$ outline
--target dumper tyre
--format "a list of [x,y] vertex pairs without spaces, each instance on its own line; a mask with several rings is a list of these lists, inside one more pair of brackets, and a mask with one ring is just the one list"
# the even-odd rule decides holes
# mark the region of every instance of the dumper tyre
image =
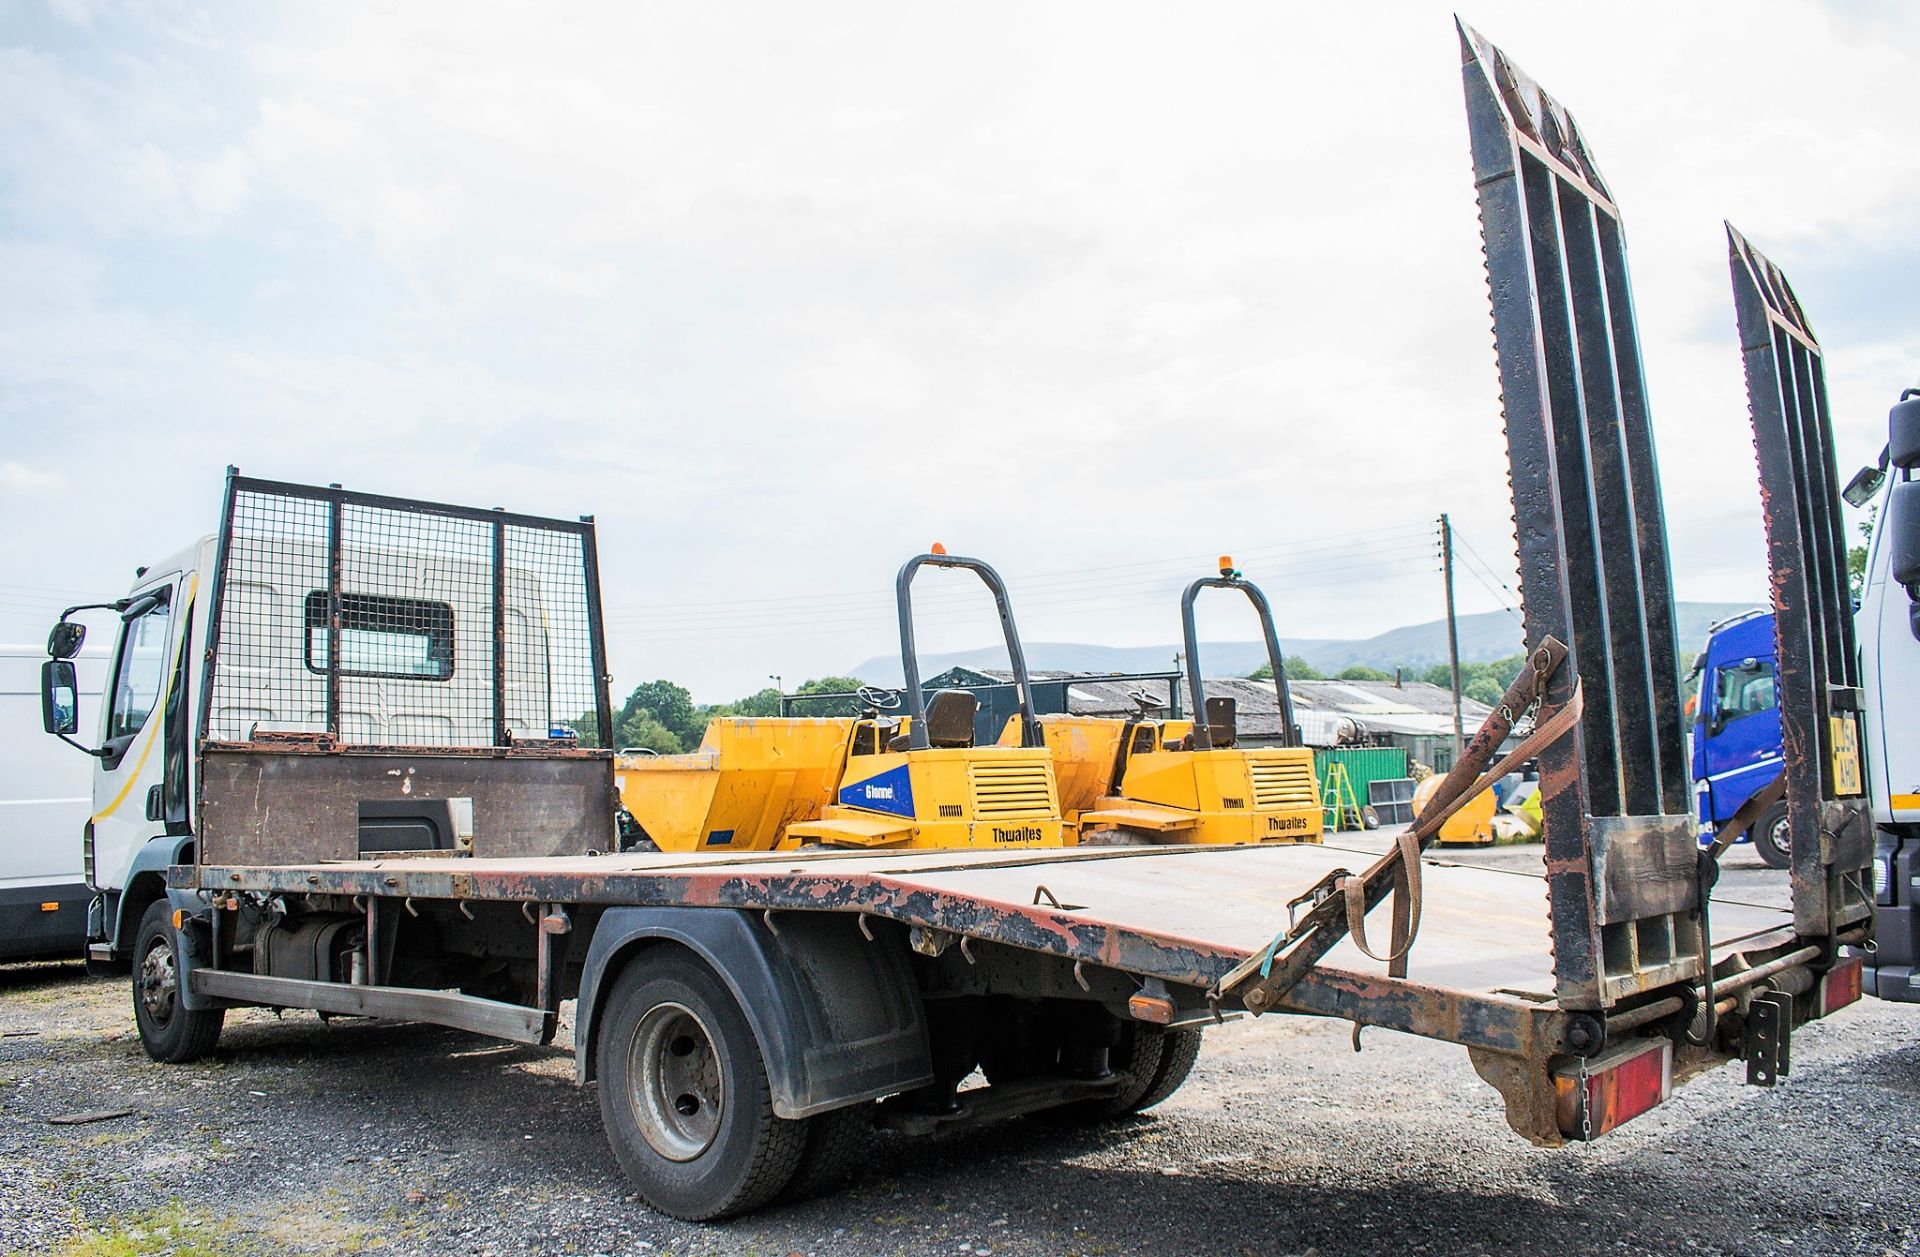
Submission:
[[1170,1097],[1187,1079],[1197,1059],[1202,1041],[1203,1031],[1195,1027],[1167,1029],[1162,1036],[1162,1048],[1160,1062],[1146,1091],[1133,1105],[1132,1111],[1139,1112],[1154,1106]]
[[764,1060],[749,1023],[725,983],[700,959],[678,950],[640,955],[621,972],[610,993],[598,1045],[599,1100],[604,1128],[616,1156],[649,1206],[685,1220],[708,1221],[747,1212],[771,1202],[794,1178],[807,1146],[810,1120],[784,1120],[775,1114]]
[[153,1060],[165,1063],[185,1063],[206,1055],[215,1047],[224,1022],[224,1009],[192,1010],[184,1007],[181,980],[185,972],[180,938],[171,921],[172,907],[164,897],[149,905],[141,919],[132,956],[132,1000],[138,1032],[143,1048]]
[[1116,1073],[1124,1073],[1124,1080],[1116,1091],[1090,1099],[1082,1100],[1039,1111],[1034,1117],[1050,1125],[1088,1125],[1115,1120],[1145,1107],[1145,1098],[1154,1088],[1163,1062],[1167,1036],[1159,1027],[1130,1023],[1122,1028],[1120,1042],[1109,1052],[1109,1067]]
[[818,1115],[810,1119],[805,1146],[795,1173],[776,1198],[783,1203],[803,1200],[835,1191],[851,1180],[872,1143],[874,1106],[867,1101]]
[[1790,833],[1787,802],[1783,799],[1773,804],[1754,825],[1751,834],[1753,848],[1768,866],[1777,869],[1787,869],[1790,864]]

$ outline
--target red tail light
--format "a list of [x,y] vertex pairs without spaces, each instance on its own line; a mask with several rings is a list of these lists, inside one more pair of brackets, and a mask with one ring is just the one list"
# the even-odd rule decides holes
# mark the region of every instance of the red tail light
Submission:
[[1604,1134],[1630,1119],[1650,1110],[1669,1098],[1672,1085],[1672,1044],[1664,1038],[1633,1039],[1586,1061],[1584,1073],[1577,1061],[1554,1070],[1559,1128],[1568,1138],[1589,1140]]
[[1823,1017],[1859,1000],[1862,994],[1864,957],[1855,956],[1843,959],[1821,979],[1819,1006]]

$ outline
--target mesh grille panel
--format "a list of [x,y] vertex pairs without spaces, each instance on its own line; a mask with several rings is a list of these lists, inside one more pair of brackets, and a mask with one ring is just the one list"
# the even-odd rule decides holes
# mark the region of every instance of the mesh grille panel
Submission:
[[399,746],[487,747],[549,738],[566,727],[592,746],[606,709],[591,525],[235,478],[231,483],[215,624],[216,656],[203,719],[209,739],[242,742],[271,734],[330,734],[342,744]]

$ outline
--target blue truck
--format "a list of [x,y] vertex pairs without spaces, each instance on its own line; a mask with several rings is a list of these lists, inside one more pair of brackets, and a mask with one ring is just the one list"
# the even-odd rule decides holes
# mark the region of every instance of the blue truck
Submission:
[[[1783,763],[1782,728],[1777,702],[1777,659],[1774,616],[1770,611],[1754,610],[1711,626],[1705,650],[1695,660],[1692,676],[1698,683],[1691,742],[1691,767],[1701,839],[1709,843],[1744,803],[1779,776]],[[1758,853],[1772,868],[1788,867],[1788,809],[1783,797],[1753,825],[1750,836]]]

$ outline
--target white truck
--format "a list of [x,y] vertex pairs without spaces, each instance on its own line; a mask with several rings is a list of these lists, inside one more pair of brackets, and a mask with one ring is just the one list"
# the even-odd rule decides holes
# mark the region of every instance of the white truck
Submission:
[[[90,811],[91,776],[87,763],[45,739],[36,724],[42,700],[40,672],[47,655],[41,646],[0,645],[0,962],[81,955],[86,941],[86,913],[90,895],[83,876],[80,833]],[[79,719],[88,727],[98,721],[107,660],[96,652],[77,657]]]
[[[1542,1146],[1602,1137],[1714,1065],[1737,1059],[1765,1086],[1787,1071],[1791,1031],[1857,1000],[1873,914],[1862,887],[1872,843],[1865,805],[1796,790],[1792,911],[1712,898],[1693,832],[1662,508],[1617,211],[1566,111],[1485,40],[1463,29],[1461,50],[1521,553],[1529,663],[1387,856],[1327,845],[673,853],[618,850],[607,672],[592,519],[550,519],[230,475],[218,535],[149,573],[121,604],[123,655],[152,665],[110,700],[87,841],[100,894],[94,957],[130,964],[132,1014],[149,1056],[181,1063],[213,1050],[227,1009],[254,1006],[421,1020],[525,1043],[550,1043],[571,999],[576,1078],[596,1093],[611,1149],[649,1205],[685,1218],[723,1218],[832,1184],[872,1124],[923,1135],[1034,1112],[1069,1121],[1108,1121],[1159,1103],[1187,1078],[1205,1028],[1241,1014],[1325,1016],[1461,1044],[1518,1133]],[[1541,764],[1542,878],[1422,860],[1445,818],[1523,759]],[[79,632],[56,628],[43,674],[47,731],[74,738]],[[1814,718],[1811,691],[1783,685],[1795,729]],[[1821,772],[1814,747],[1788,739],[1789,773]],[[1393,941],[1369,951],[1363,924],[1384,905]],[[1498,751],[1529,709],[1534,727],[1504,761]]]
[[[192,706],[206,644],[216,537],[211,536],[141,571],[132,589],[115,603],[101,605],[122,615],[112,663],[113,680],[102,711],[97,677],[92,682],[92,709],[100,711],[98,745],[81,747],[96,759],[89,788],[85,764],[65,755],[60,776],[77,781],[82,804],[71,829],[80,835],[71,863],[85,866],[69,894],[88,916],[83,937],[90,965],[98,971],[124,972],[132,934],[152,903],[165,898],[166,870],[192,861],[193,729],[203,717],[212,736],[298,735],[328,729],[327,555],[323,547],[302,549],[283,535],[235,535],[236,550],[272,545],[276,581],[254,580],[232,589],[234,636],[225,645],[231,675],[244,679],[203,712]],[[494,730],[491,648],[454,650],[455,611],[491,590],[488,555],[471,547],[428,558],[349,540],[341,548],[345,567],[363,588],[406,589],[407,595],[356,594],[342,598],[336,666],[349,674],[336,727],[358,741],[411,746],[491,740]],[[526,562],[505,569],[498,636],[511,680],[505,686],[500,718],[511,738],[547,737],[556,714],[550,711],[548,626],[542,621],[539,576]],[[384,850],[451,848],[470,837],[470,813],[443,802],[423,822],[411,806],[363,818]],[[87,727],[89,679],[98,661],[80,656],[80,727]],[[59,752],[38,736],[41,759]]]
[[1889,415],[1889,443],[1879,468],[1863,469],[1850,486],[1850,496],[1867,500],[1879,480],[1877,523],[1869,550],[1861,602],[1855,621],[1860,643],[1867,742],[1871,752],[1868,780],[1877,832],[1874,879],[1878,920],[1876,947],[1868,959],[1864,980],[1870,992],[1889,1000],[1920,1001],[1920,917],[1914,910],[1920,883],[1920,723],[1899,713],[1920,694],[1920,486],[1913,474],[1920,466],[1920,389],[1907,389]]

